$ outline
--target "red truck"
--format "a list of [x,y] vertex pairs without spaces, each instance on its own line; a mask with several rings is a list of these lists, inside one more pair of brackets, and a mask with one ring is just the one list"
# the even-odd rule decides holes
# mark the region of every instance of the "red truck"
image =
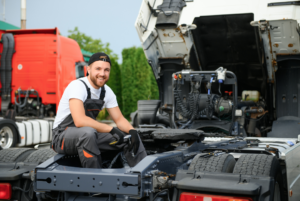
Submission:
[[22,147],[42,143],[46,143],[51,141],[51,131],[56,109],[64,90],[71,81],[77,78],[84,76],[85,72],[83,56],[79,46],[76,41],[60,35],[59,30],[56,28],[52,29],[37,29],[15,30],[0,30],[1,37],[0,50],[1,66],[0,64],[1,81],[0,85],[1,91],[0,103],[1,107],[1,112],[3,117],[0,121],[0,144],[3,148],[7,148],[17,146]]

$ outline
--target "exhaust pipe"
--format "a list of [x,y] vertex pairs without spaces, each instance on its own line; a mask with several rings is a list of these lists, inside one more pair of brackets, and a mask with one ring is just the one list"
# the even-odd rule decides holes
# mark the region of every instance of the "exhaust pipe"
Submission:
[[21,29],[26,29],[26,0],[21,0]]

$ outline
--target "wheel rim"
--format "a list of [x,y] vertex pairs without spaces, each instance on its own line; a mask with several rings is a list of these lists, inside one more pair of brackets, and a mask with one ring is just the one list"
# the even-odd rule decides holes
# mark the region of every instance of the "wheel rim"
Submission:
[[277,181],[275,184],[275,188],[274,191],[275,189],[274,196],[274,201],[281,201],[280,196],[280,187]]
[[0,144],[2,147],[3,148],[10,148],[13,142],[13,131],[8,127],[7,126],[3,127],[0,131]]

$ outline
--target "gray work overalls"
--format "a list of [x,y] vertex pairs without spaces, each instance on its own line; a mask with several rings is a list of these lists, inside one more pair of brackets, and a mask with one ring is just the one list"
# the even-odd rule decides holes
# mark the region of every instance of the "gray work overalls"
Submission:
[[[78,154],[81,162],[82,167],[89,168],[101,168],[101,151],[118,150],[124,150],[124,155],[129,165],[129,166],[133,167],[145,157],[146,157],[146,151],[140,139],[140,148],[134,157],[129,151],[127,141],[119,145],[108,145],[112,142],[119,136],[113,136],[109,133],[101,133],[97,132],[94,128],[88,127],[82,127],[78,128],[75,125],[72,117],[70,113],[59,125],[57,128],[53,129],[53,134],[52,147],[57,153],[69,155],[74,155]],[[84,103],[85,112],[86,116],[96,119],[97,115],[101,110],[104,104],[105,90],[104,85],[101,89],[100,99],[91,99],[91,94],[90,90],[84,81],[81,80],[85,86],[87,90],[87,98]]]

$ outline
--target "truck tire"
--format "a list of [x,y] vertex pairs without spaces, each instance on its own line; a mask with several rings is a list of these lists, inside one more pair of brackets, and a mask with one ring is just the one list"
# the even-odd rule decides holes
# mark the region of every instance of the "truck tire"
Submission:
[[273,177],[275,180],[274,185],[270,187],[270,198],[269,200],[279,201],[283,201],[288,199],[284,192],[283,181],[283,177],[281,171],[281,170],[278,159],[272,155],[256,154],[244,154],[246,155],[241,155],[241,156],[237,162],[233,171],[233,173],[248,175],[262,176],[266,176]]
[[55,152],[51,149],[42,149],[38,150],[30,154],[24,161],[26,163],[40,164],[57,154],[56,152]]
[[4,150],[5,149],[16,146],[16,145],[18,141],[18,134],[16,129],[13,125],[5,123],[1,125],[0,126],[0,140],[1,146]]
[[35,151],[35,149],[27,148],[8,148],[10,149],[5,149],[0,151],[0,162],[6,163],[15,162],[21,162],[27,158],[31,153]]
[[224,154],[217,156],[203,157],[204,155],[208,155],[206,154],[199,154],[195,156],[191,163],[189,167],[189,170],[208,172],[221,172],[232,173],[234,167],[236,162],[233,156],[229,154]]

